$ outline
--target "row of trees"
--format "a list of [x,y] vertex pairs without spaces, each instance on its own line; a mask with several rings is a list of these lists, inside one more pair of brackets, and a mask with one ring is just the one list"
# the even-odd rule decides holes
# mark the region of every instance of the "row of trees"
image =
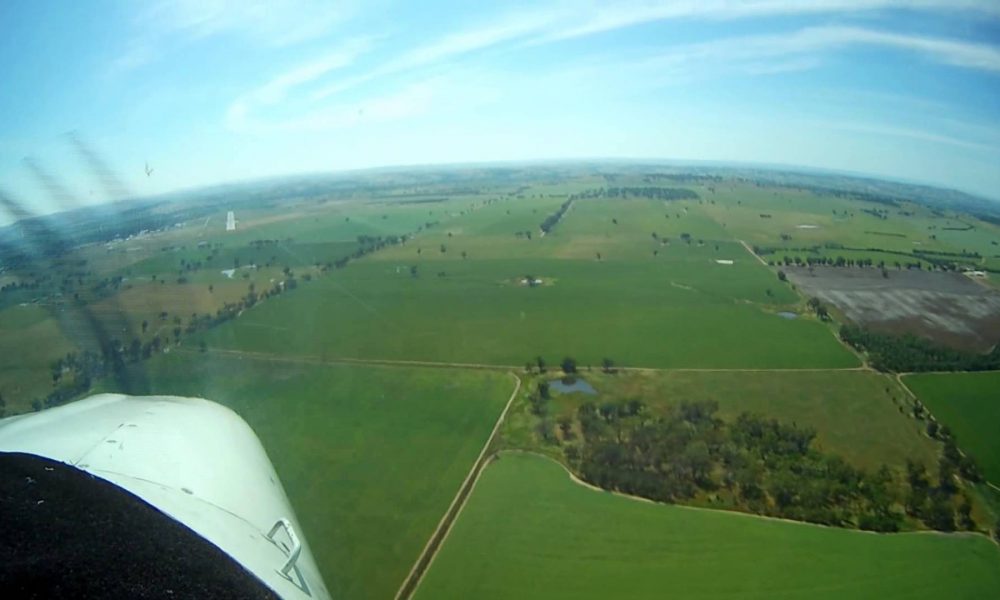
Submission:
[[623,198],[634,197],[668,201],[672,200],[699,199],[698,194],[692,190],[684,188],[663,187],[655,186],[645,186],[641,187],[622,187],[596,188],[577,193],[570,196],[570,200],[583,199],[606,198]]
[[[925,263],[929,263],[928,269],[939,269],[945,271],[956,271],[972,265],[984,270],[991,270],[977,263],[982,257],[976,252],[954,252],[930,251],[915,249],[910,252],[891,251],[878,248],[858,248],[846,247],[840,244],[825,244],[825,249],[834,249],[885,254],[899,256],[902,260],[893,260],[891,264],[896,270],[925,269]],[[884,271],[891,265],[884,260],[876,262],[870,257],[853,259],[842,256],[833,257],[817,255],[822,251],[820,246],[802,248],[764,247],[754,245],[753,252],[762,257],[775,254],[780,251],[787,252],[806,253],[805,258],[797,254],[793,255],[784,254],[780,259],[768,260],[769,265],[821,266],[878,268]]]
[[[814,447],[815,431],[746,413],[729,423],[719,418],[715,401],[682,403],[661,416],[653,414],[640,400],[579,406],[576,416],[583,443],[567,445],[565,454],[584,479],[598,486],[660,501],[673,502],[689,500],[698,496],[722,498],[729,506],[747,512],[837,526],[882,531],[899,531],[907,515],[935,529],[954,531],[957,521],[962,528],[974,529],[968,500],[959,492],[955,469],[942,468],[937,486],[931,484],[922,465],[911,463],[912,478],[904,479],[885,466],[872,473],[854,467],[837,456],[821,452]],[[572,419],[557,421],[565,441],[574,439]],[[557,438],[552,430],[546,439]]]
[[698,194],[692,190],[684,188],[656,187],[615,187],[606,189],[604,196],[610,198],[626,198],[631,197],[670,201],[674,200],[699,199]]
[[547,233],[555,226],[570,207],[575,198],[572,196],[561,204],[559,208],[556,212],[549,216],[541,223],[540,228],[543,232]]
[[[546,361],[539,355],[535,360],[526,362],[524,370],[528,373],[533,373],[537,369],[538,374],[543,374],[547,372],[548,368]],[[565,375],[573,375],[578,373],[579,367],[576,359],[569,357],[564,357],[558,366]],[[602,371],[609,374],[617,373],[616,363],[613,359],[606,357],[601,360]]]
[[[801,267],[806,266],[810,267],[817,266],[871,268],[877,268],[885,272],[889,265],[884,261],[875,262],[872,258],[862,258],[854,259],[842,257],[808,256],[804,259],[802,257],[785,255],[781,259],[768,261],[769,266],[796,266]],[[922,269],[923,265],[920,261],[910,262],[904,262],[894,261],[891,266],[898,270]],[[953,270],[949,266],[946,270]]]
[[896,335],[876,332],[864,327],[852,325],[843,325],[840,329],[840,338],[856,349],[866,353],[872,367],[881,371],[904,372],[935,371],[983,371],[1000,369],[1000,346],[995,347],[989,354],[980,354],[950,348],[912,334]]
[[[272,284],[270,288],[258,291],[253,283],[249,285],[247,293],[236,302],[226,302],[214,314],[192,315],[185,328],[179,315],[174,317],[173,338],[156,335],[144,342],[136,337],[126,344],[114,338],[101,346],[100,352],[88,351],[68,354],[50,364],[54,389],[43,399],[33,399],[32,406],[36,411],[64,403],[88,391],[93,382],[112,373],[122,373],[127,365],[145,360],[162,351],[172,342],[180,345],[182,333],[191,334],[208,329],[235,318],[244,310],[266,299],[297,288],[299,284],[291,268],[286,266],[283,270],[286,280]],[[380,236],[360,235],[358,239],[358,246],[351,254],[320,269],[324,272],[333,267],[342,268],[347,262],[391,245],[405,243],[407,236]],[[95,286],[95,292],[120,288],[122,276],[105,278]],[[256,248],[282,243],[278,240],[255,240],[250,244]],[[142,321],[141,330],[144,335],[149,327],[148,321]],[[203,340],[199,345],[200,351],[205,352],[207,348]],[[309,282],[313,276],[307,273],[301,278]],[[166,321],[168,314],[161,311],[160,320]],[[239,257],[235,257],[234,265],[239,266]]]

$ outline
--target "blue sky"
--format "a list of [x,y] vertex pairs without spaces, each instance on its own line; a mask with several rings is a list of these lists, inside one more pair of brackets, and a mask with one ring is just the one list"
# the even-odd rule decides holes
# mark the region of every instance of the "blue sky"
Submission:
[[[249,178],[391,165],[587,157],[622,157],[762,162],[846,170],[948,186],[1000,199],[1000,3],[996,0],[773,0],[745,1],[472,3],[468,2],[282,2],[187,0],[179,2],[0,2],[0,192],[39,211],[112,199],[116,192],[98,183],[67,139],[73,130],[114,169],[130,194],[148,194]],[[147,160],[154,170],[148,178],[142,170]]]

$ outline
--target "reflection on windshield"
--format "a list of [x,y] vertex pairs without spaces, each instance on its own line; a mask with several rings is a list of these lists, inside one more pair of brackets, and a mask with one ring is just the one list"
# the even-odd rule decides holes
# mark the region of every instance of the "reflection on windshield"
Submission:
[[[0,8],[11,31],[0,49],[9,94],[0,99],[0,457],[0,484],[13,509],[0,511],[0,549],[27,562],[1,561],[0,579],[25,595],[127,595],[136,582],[103,573],[81,541],[132,525],[131,565],[160,596],[174,578],[189,595],[380,598],[694,596],[879,595],[900,583],[957,597],[990,597],[1000,591],[1000,454],[995,441],[1000,383],[1000,138],[997,134],[998,17],[991,3],[663,4],[373,8],[302,1],[279,5],[171,2],[120,7]],[[47,563],[47,538],[67,540],[59,569]],[[5,535],[40,528],[50,536]],[[143,567],[159,553],[176,559]]]

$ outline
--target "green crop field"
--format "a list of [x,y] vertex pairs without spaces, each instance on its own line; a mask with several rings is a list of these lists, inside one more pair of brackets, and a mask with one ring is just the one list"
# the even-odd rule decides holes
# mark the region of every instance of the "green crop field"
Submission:
[[[900,252],[919,250],[955,252],[965,250],[978,252],[984,256],[995,254],[997,248],[990,243],[1000,237],[1000,227],[969,216],[950,214],[941,217],[928,207],[906,202],[893,206],[881,206],[858,200],[847,199],[788,189],[761,188],[735,186],[731,189],[720,189],[716,195],[706,195],[712,202],[703,206],[703,210],[725,226],[733,236],[761,246],[805,247],[830,243],[862,249],[872,248]],[[883,211],[883,217],[877,217],[865,210]],[[781,240],[780,234],[787,234],[791,239]]]
[[608,375],[595,370],[582,375],[599,393],[595,396],[580,394],[556,395],[553,400],[554,416],[574,414],[581,402],[592,401],[600,404],[637,398],[655,410],[685,402],[712,400],[718,402],[721,418],[734,419],[742,412],[757,414],[816,429],[818,448],[840,455],[858,467],[875,470],[884,463],[901,470],[909,458],[923,463],[929,468],[936,468],[939,444],[924,435],[924,424],[910,417],[905,394],[892,379],[870,371],[791,371],[775,372],[707,371],[631,372]]
[[1000,372],[931,374],[909,375],[903,380],[941,423],[951,428],[961,449],[971,454],[980,466],[985,477],[995,484],[1000,485],[1000,407]]
[[43,306],[31,305],[10,307],[0,311],[0,380],[0,394],[5,400],[8,414],[29,411],[33,398],[44,397],[52,387],[50,363],[76,348]]
[[560,465],[533,455],[504,454],[487,468],[443,548],[417,592],[419,599],[452,598],[832,598],[985,598],[1000,595],[1000,549],[984,537],[929,534],[880,535],[641,502],[590,489],[572,482]]
[[[249,311],[235,324],[210,332],[205,338],[212,347],[336,357],[398,359],[519,365],[540,355],[553,362],[570,353],[584,364],[596,364],[609,354],[623,364],[659,367],[855,367],[859,363],[821,323],[808,319],[784,320],[773,313],[799,301],[765,269],[747,259],[736,265],[717,265],[707,257],[690,258],[697,250],[677,249],[689,258],[673,261],[623,262],[541,259],[528,261],[488,260],[425,261],[418,264],[418,276],[412,276],[409,262],[382,259],[362,262]],[[530,288],[519,282],[528,274],[542,279],[548,284]]]
[[[71,248],[0,229],[0,407],[7,415],[39,410],[103,390],[202,396],[231,406],[255,429],[276,466],[333,598],[391,598],[415,566],[419,598],[562,597],[780,597],[976,598],[1000,595],[1000,554],[994,544],[1000,501],[991,488],[971,481],[892,373],[878,373],[837,337],[849,314],[825,296],[819,306],[769,261],[842,257],[854,263],[828,267],[844,278],[876,278],[895,293],[909,290],[863,263],[918,263],[929,290],[939,270],[1000,269],[1000,229],[991,215],[946,194],[899,184],[816,175],[611,164],[393,170],[225,187],[175,202],[168,197],[130,215],[124,224],[91,217]],[[905,381],[995,483],[1000,482],[998,373],[908,376]],[[463,483],[514,387],[516,374],[523,384],[489,452],[502,451],[468,497]],[[597,395],[542,393],[537,384],[561,377],[560,362],[569,356]],[[601,485],[689,506],[660,505],[600,492],[572,482],[558,462]],[[431,537],[454,498],[471,498],[445,539]],[[742,513],[777,515],[841,528],[765,519]],[[236,231],[225,231],[226,211],[235,210]]]
[[512,377],[499,373],[378,367],[314,365],[188,353],[170,353],[129,372],[130,392],[199,396],[225,404],[240,414],[257,433],[278,473],[303,527],[329,591],[336,598],[387,598],[394,594],[446,509],[487,438],[512,389]]

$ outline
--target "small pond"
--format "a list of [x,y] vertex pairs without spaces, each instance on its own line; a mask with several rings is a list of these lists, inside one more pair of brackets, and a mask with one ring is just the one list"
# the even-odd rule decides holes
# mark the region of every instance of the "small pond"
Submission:
[[597,395],[597,390],[584,380],[580,378],[567,377],[562,379],[553,380],[549,382],[551,389],[557,392],[562,393],[580,392],[586,394],[593,395]]
[[778,312],[777,315],[782,318],[791,320],[792,319],[796,319],[798,316],[798,314],[794,312],[782,311],[784,312]]

